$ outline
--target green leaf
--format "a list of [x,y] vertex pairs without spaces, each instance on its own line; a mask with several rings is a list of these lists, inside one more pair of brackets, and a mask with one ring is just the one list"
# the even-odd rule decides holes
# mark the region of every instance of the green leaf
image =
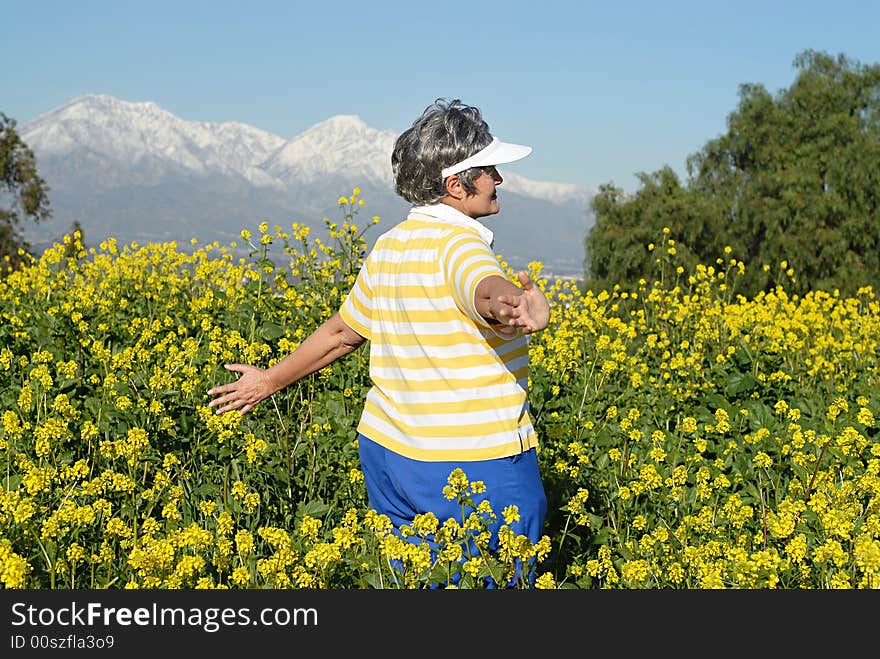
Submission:
[[284,335],[284,328],[277,324],[270,322],[266,322],[261,325],[258,330],[258,333],[261,338],[266,341],[273,341]]
[[321,501],[315,500],[301,503],[297,506],[298,515],[307,515],[314,518],[321,518],[330,510],[330,506]]
[[758,381],[749,373],[740,373],[736,372],[729,375],[727,379],[726,388],[727,394],[733,396],[753,390]]
[[202,498],[208,498],[219,495],[219,488],[216,484],[208,482],[204,482],[197,486],[196,493]]
[[754,430],[762,427],[772,431],[776,428],[778,422],[773,411],[766,404],[759,400],[748,400],[743,403],[743,407],[749,412],[749,419],[750,427]]
[[257,260],[257,264],[260,269],[274,269],[275,265],[274,261],[266,257],[263,257]]
[[[371,572],[365,576],[365,581],[367,585],[374,589],[383,589],[383,583],[377,574]],[[387,584],[384,585],[387,586]]]

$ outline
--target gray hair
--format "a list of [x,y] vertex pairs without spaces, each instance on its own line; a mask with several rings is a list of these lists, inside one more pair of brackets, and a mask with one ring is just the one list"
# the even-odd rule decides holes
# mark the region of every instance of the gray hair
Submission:
[[[492,140],[488,124],[484,121],[478,108],[464,104],[458,99],[450,101],[440,98],[426,108],[420,117],[396,139],[391,157],[396,193],[413,204],[436,204],[446,195],[445,182],[441,173],[443,168],[448,167],[472,155],[487,146]],[[480,168],[472,168],[458,174],[461,183],[466,192],[473,194],[477,191],[473,182],[480,172]]]

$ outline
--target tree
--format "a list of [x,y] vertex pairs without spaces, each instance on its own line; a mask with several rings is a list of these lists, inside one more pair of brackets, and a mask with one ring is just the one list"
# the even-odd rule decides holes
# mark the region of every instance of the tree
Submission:
[[[688,181],[686,185],[660,185],[670,177],[668,171],[641,177],[643,187],[627,201],[613,203],[613,193],[599,194],[592,204],[598,221],[584,243],[596,275],[610,279],[625,275],[648,276],[655,257],[645,249],[638,267],[628,264],[625,273],[614,255],[597,262],[608,241],[604,235],[620,222],[641,227],[630,234],[633,241],[659,235],[663,224],[704,263],[713,265],[726,246],[748,266],[741,292],[752,295],[782,283],[788,291],[801,294],[811,289],[838,290],[843,294],[853,294],[862,286],[880,283],[880,65],[864,66],[845,58],[807,50],[795,57],[794,66],[799,72],[792,86],[772,97],[760,84],[741,84],[738,108],[728,116],[728,130],[687,159]],[[794,279],[787,277],[780,265],[785,262],[794,269]]]
[[705,221],[712,216],[705,199],[682,186],[676,173],[668,166],[651,175],[640,173],[638,177],[642,187],[636,195],[628,197],[619,189],[604,184],[592,201],[595,223],[585,242],[585,271],[590,288],[608,288],[618,283],[624,288],[633,288],[640,278],[648,279],[656,257],[650,246],[667,249],[669,245],[659,243],[664,239],[663,228],[669,228],[670,234],[676,236],[676,249],[678,261],[686,267],[695,266],[701,257],[687,246],[705,244],[712,240],[712,231]]
[[0,258],[8,257],[10,263],[14,268],[21,264],[19,249],[27,253],[31,247],[18,230],[21,221],[26,218],[38,222],[49,218],[51,214],[47,183],[38,175],[35,156],[32,151],[21,139],[16,129],[16,122],[0,111]]

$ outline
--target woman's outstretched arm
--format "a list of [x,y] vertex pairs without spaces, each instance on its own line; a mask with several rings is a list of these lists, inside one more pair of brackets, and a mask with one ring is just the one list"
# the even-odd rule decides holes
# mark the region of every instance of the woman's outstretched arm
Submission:
[[225,364],[226,369],[241,374],[236,381],[214,387],[206,393],[214,398],[209,402],[209,407],[215,407],[218,414],[233,410],[239,410],[243,413],[248,412],[264,399],[344,356],[349,354],[364,343],[366,339],[349,327],[337,312],[313,332],[290,354],[273,366],[267,369],[245,364]]

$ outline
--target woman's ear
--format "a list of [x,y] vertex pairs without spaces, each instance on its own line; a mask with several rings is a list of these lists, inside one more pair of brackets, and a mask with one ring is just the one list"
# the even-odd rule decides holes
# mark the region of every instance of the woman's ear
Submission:
[[446,178],[445,183],[445,187],[447,195],[455,199],[463,199],[466,195],[465,191],[458,176],[459,175],[453,175]]

